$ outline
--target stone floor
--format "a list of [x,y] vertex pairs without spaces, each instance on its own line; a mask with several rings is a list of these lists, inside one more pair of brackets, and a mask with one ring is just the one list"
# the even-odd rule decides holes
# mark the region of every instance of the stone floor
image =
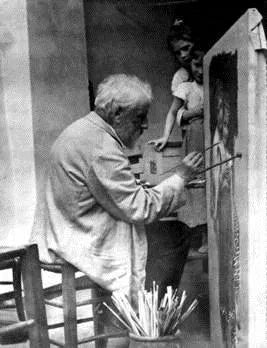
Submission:
[[186,290],[191,299],[198,297],[199,299],[199,305],[189,318],[187,320],[182,330],[182,334],[184,338],[183,343],[183,348],[206,348],[210,347],[209,334],[209,312],[208,289],[208,274],[203,271],[202,261],[200,260],[191,261],[187,262],[182,279],[180,288]]
[[[192,315],[187,320],[182,328],[182,348],[206,348],[210,347],[209,338],[209,317],[208,294],[208,278],[207,273],[203,272],[202,261],[198,260],[192,260],[187,262],[181,283],[181,290],[185,289],[187,291],[189,298],[194,299],[197,295],[200,300],[200,304]],[[55,309],[51,310],[50,308],[47,310],[49,323],[56,322],[62,319],[61,309]],[[15,316],[14,310],[0,310],[0,321],[5,321],[14,320]],[[88,331],[93,330],[89,323],[79,325],[79,337],[83,337],[88,335]],[[63,341],[63,334],[62,329],[56,329],[50,332],[51,337],[59,339]],[[79,309],[78,315],[82,317],[88,314],[90,307],[83,307],[83,309]],[[3,347],[11,348],[15,347],[20,348],[29,348],[28,342],[24,344],[18,344],[10,346],[7,345]],[[115,340],[110,340],[109,348],[117,348],[118,346]],[[95,347],[93,343],[88,343],[78,347],[91,348]],[[55,279],[50,279],[45,282],[49,283],[53,282]],[[51,344],[51,348],[56,347]]]

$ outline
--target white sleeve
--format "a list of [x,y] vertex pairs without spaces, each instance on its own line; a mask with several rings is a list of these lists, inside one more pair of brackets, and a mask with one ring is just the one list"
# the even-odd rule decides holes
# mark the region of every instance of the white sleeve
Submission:
[[185,103],[188,99],[188,96],[189,86],[187,82],[183,82],[185,83],[181,83],[177,88],[173,95],[178,98],[183,100]]
[[187,82],[189,78],[189,74],[188,73],[185,69],[181,68],[174,74],[171,85],[171,89],[173,96],[175,92],[180,84],[184,82]]

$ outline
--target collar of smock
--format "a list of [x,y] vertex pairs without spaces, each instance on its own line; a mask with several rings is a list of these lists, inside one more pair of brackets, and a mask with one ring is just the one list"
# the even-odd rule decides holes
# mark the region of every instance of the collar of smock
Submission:
[[103,129],[120,143],[120,145],[124,148],[126,147],[121,140],[114,129],[113,128],[113,127],[103,120],[96,112],[92,111],[85,117],[89,120],[88,121],[93,123],[99,127]]

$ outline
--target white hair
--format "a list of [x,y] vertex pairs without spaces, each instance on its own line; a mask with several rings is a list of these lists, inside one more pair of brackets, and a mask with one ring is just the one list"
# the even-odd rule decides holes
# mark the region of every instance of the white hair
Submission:
[[109,76],[100,83],[98,87],[96,95],[95,104],[96,111],[101,111],[106,114],[111,112],[113,115],[119,108],[124,109],[131,109],[140,106],[150,105],[152,100],[152,94],[151,87],[148,83],[141,80],[138,77],[124,74],[115,74]]

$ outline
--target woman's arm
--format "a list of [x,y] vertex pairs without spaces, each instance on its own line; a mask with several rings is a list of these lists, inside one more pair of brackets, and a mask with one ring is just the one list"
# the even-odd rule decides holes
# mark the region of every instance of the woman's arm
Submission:
[[176,117],[178,110],[182,107],[184,103],[182,99],[175,97],[174,98],[170,108],[166,118],[165,126],[163,136],[163,138],[167,138],[168,139],[171,133],[175,123]]
[[163,135],[161,138],[149,141],[149,144],[153,144],[156,151],[161,151],[166,145],[175,123],[176,117],[178,110],[182,107],[184,103],[182,99],[175,97],[174,97],[173,101],[169,110],[166,118],[164,130]]

